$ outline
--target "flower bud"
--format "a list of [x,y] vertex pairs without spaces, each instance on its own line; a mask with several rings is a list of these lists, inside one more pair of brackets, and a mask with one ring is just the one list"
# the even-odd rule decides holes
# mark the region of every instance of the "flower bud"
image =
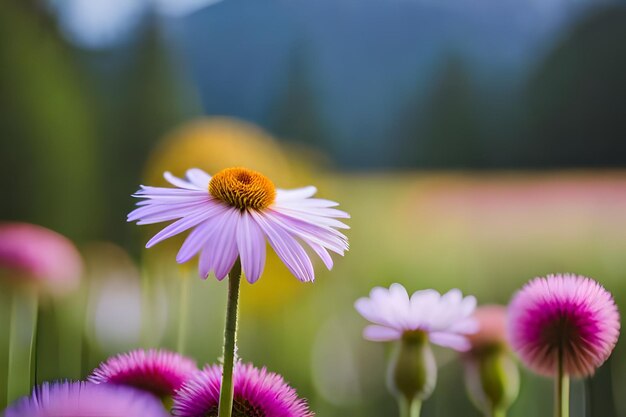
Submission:
[[417,330],[405,332],[394,348],[389,364],[387,379],[389,389],[394,395],[404,398],[409,404],[415,400],[422,401],[429,397],[436,385],[437,369],[435,360],[425,332]]
[[506,347],[494,345],[487,348],[469,353],[464,357],[465,373],[465,381],[469,395],[473,403],[488,416],[494,417],[503,415],[517,397],[519,389],[519,372],[516,362]]
[[486,416],[495,417],[502,416],[517,397],[519,389],[519,371],[506,340],[506,329],[507,311],[504,306],[489,305],[480,307],[475,311],[474,318],[479,322],[479,331],[469,337],[471,349],[462,356],[465,369],[465,381],[470,398],[477,408],[484,412]]

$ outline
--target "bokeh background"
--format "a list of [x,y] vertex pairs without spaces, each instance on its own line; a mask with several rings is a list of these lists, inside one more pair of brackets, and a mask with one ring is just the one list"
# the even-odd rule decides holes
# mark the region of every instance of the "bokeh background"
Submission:
[[[243,287],[239,352],[244,359],[283,374],[322,416],[394,416],[395,404],[383,385],[387,347],[360,339],[364,324],[352,304],[374,286],[401,282],[411,291],[431,287],[443,291],[457,287],[486,303],[507,303],[514,291],[530,278],[553,272],[574,272],[594,277],[613,292],[621,309],[626,308],[626,64],[626,2],[614,0],[265,0],[2,0],[0,10],[0,220],[38,223],[70,237],[79,247],[87,266],[81,289],[68,297],[42,302],[38,379],[82,378],[108,355],[138,347],[176,347],[180,283],[187,278],[193,287],[185,352],[203,363],[214,363],[220,355],[226,284],[196,278],[195,264],[175,265],[176,239],[146,251],[142,247],[156,228],[128,225],[124,219],[135,203],[130,196],[140,184],[161,184],[165,169],[181,176],[192,165],[211,172],[239,164],[263,171],[281,188],[317,184],[320,196],[339,201],[350,214],[350,251],[329,274],[320,263],[316,284],[301,284],[273,257],[261,282]],[[611,360],[589,381],[574,383],[573,417],[626,417],[626,345],[620,341]],[[423,416],[478,416],[465,396],[460,363],[452,352],[436,351],[441,366],[438,390],[423,408]],[[551,382],[525,372],[520,395],[510,416],[551,416]],[[8,313],[6,293],[0,311],[5,326]]]

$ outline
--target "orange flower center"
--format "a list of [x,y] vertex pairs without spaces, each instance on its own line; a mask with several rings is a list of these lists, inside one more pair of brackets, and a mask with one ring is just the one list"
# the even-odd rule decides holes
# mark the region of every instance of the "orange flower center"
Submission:
[[235,168],[227,168],[217,173],[211,178],[208,189],[212,196],[224,202],[241,210],[251,209],[260,210],[265,209],[273,203],[276,195],[276,190],[274,184],[266,177],[258,172],[244,168],[237,167]]

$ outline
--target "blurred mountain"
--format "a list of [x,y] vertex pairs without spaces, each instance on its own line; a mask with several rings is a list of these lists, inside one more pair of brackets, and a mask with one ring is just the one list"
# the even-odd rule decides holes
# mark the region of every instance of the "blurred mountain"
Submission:
[[407,110],[402,106],[415,101],[416,83],[422,100],[429,100],[437,86],[442,63],[454,56],[464,63],[471,84],[496,108],[502,97],[514,93],[524,82],[527,73],[539,63],[568,25],[586,12],[593,3],[584,1],[575,4],[562,0],[518,2],[511,0],[484,0],[468,3],[457,0],[404,0],[392,1],[370,0],[319,0],[314,2],[299,0],[227,0],[206,8],[181,20],[169,20],[168,25],[200,89],[205,109],[209,114],[223,114],[241,117],[271,129],[275,127],[275,106],[293,81],[286,70],[293,62],[293,52],[305,44],[308,63],[306,78],[317,98],[317,112],[324,119],[331,137],[325,144],[337,159],[348,165],[390,165],[398,153],[388,136],[398,113]]
[[[604,158],[612,165],[626,164],[626,157],[614,147],[626,128],[616,121],[623,114],[618,102],[605,112],[598,111],[606,100],[614,100],[613,85],[621,92],[620,63],[624,55],[620,27],[625,2],[617,0],[525,0],[478,0],[470,2],[459,0],[223,0],[184,16],[146,12],[147,20],[154,19],[169,49],[169,65],[192,80],[206,114],[238,117],[259,124],[281,138],[321,148],[343,167],[422,167],[463,168],[602,165]],[[583,137],[601,131],[602,151],[586,153]],[[542,148],[558,149],[568,142],[570,136],[577,142],[565,152],[542,152]],[[136,83],[151,82],[131,73],[124,82]],[[595,69],[607,77],[594,88]],[[117,27],[108,17],[102,25]],[[588,100],[576,100],[580,91]],[[130,49],[128,45],[115,47],[122,51]],[[573,124],[564,123],[564,118],[573,118]],[[590,60],[576,58],[589,53]],[[142,33],[127,28],[124,33]],[[603,68],[594,68],[596,58]],[[110,55],[107,65],[116,60]]]
[[547,57],[530,78],[527,90],[529,135],[527,153],[528,164],[541,165],[554,162],[559,165],[622,166],[626,163],[626,143],[624,139],[626,132],[626,7],[617,6],[599,10],[585,17],[578,25],[567,32],[560,43]]

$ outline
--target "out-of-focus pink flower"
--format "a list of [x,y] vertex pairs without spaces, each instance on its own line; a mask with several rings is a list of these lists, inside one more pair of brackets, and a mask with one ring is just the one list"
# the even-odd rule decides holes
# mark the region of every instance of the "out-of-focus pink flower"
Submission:
[[507,307],[499,305],[485,305],[477,308],[472,317],[478,322],[478,331],[467,336],[472,346],[472,350],[478,350],[487,347],[507,344]]
[[477,308],[472,317],[478,322],[478,332],[467,336],[471,344],[471,349],[462,355],[466,385],[471,401],[487,416],[505,415],[507,410],[518,396],[519,388],[519,369],[508,345],[507,336],[507,308],[500,305],[486,305]]
[[82,382],[64,382],[51,384],[45,383],[41,386],[34,389],[32,396],[22,398],[6,409],[3,415],[7,417],[85,417],[90,416],[123,417],[169,417],[168,413],[157,398],[150,394],[132,388],[108,385],[99,385]]
[[472,296],[463,297],[461,291],[454,289],[441,296],[436,290],[424,290],[415,292],[410,298],[406,290],[402,285],[396,283],[391,285],[389,289],[378,287],[371,290],[369,298],[363,297],[356,301],[355,307],[359,313],[373,324],[365,328],[363,335],[366,339],[374,341],[388,341],[401,339],[405,333],[419,331],[426,332],[431,343],[461,351],[466,351],[471,347],[466,335],[477,331],[477,323],[471,316],[476,306],[476,299]]
[[[301,417],[310,417],[314,415],[309,409],[307,403],[297,395],[296,391],[288,385],[280,375],[270,372],[266,368],[259,369],[250,364],[237,363],[234,368],[233,379],[234,393],[233,416]],[[178,391],[174,398],[173,414],[178,417],[200,417],[217,415],[221,383],[222,370],[221,366],[212,365],[199,372]]]
[[129,386],[148,391],[160,397],[172,396],[198,369],[194,361],[177,353],[161,350],[137,350],[121,354],[110,358],[93,371],[88,380],[96,384],[105,383]]
[[514,297],[509,306],[509,336],[512,347],[518,354],[524,364],[537,373],[548,376],[553,376],[557,374],[559,354],[562,355],[564,372],[569,375],[583,377],[592,374],[610,355],[618,339],[620,326],[619,314],[612,295],[599,284],[590,278],[568,274],[550,275],[545,278],[535,278],[524,286]]
[[79,283],[83,268],[83,264],[79,253],[74,245],[70,240],[56,232],[40,226],[24,223],[1,223],[0,228],[0,270],[4,270],[9,278],[22,283],[34,284],[48,292],[59,294],[75,289]]

